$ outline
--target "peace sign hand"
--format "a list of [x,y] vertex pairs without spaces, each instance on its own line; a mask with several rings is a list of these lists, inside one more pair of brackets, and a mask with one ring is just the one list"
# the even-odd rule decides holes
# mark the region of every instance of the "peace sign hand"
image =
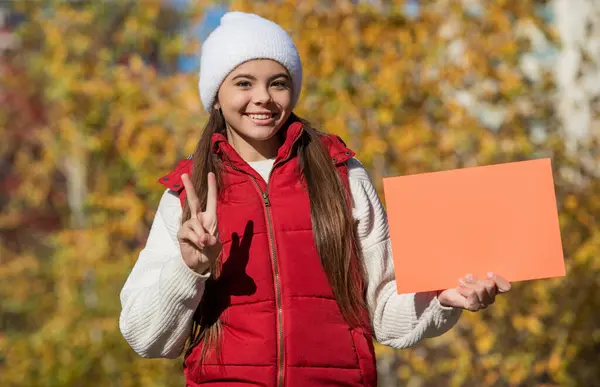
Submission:
[[200,206],[200,201],[191,181],[187,174],[182,174],[182,179],[187,195],[187,199],[191,213],[191,218],[182,224],[177,234],[183,259],[190,268],[198,273],[205,273],[216,260],[221,250],[222,246],[219,240],[217,221],[217,191],[215,174],[211,172],[208,175],[208,188],[206,210],[202,212]]

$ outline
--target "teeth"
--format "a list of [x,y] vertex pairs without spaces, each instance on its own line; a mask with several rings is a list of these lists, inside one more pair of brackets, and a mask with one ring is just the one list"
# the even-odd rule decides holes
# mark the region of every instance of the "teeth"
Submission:
[[262,120],[271,118],[271,114],[249,114],[248,116],[253,119]]

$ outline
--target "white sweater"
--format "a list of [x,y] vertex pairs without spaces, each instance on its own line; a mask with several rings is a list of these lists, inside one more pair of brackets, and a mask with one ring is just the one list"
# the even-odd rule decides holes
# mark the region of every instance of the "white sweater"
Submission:
[[[120,329],[125,339],[140,356],[152,358],[157,357],[175,358],[179,356],[191,331],[192,317],[202,297],[207,275],[200,275],[188,268],[182,258],[177,238],[182,212],[179,199],[172,191],[166,190],[162,197],[147,241],[120,294],[122,309],[120,317]],[[348,162],[350,187],[354,203],[353,216],[358,222],[358,233],[364,264],[367,287],[367,302],[376,341],[395,348],[405,348],[413,345],[422,339],[441,335],[448,330],[458,321],[461,310],[441,306],[434,292],[411,294],[398,294],[394,277],[394,268],[386,213],[364,167],[358,160],[352,159]],[[262,176],[268,176],[272,163],[253,164]]]

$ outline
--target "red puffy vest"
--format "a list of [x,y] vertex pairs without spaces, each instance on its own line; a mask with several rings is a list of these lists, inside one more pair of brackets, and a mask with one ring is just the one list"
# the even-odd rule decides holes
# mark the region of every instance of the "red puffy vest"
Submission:
[[[344,386],[377,386],[374,351],[368,313],[364,313],[362,328],[351,328],[343,318],[319,259],[313,236],[308,193],[302,185],[293,143],[302,133],[302,124],[292,119],[292,123],[281,129],[285,140],[279,151],[268,183],[236,153],[223,135],[213,135],[213,149],[224,163],[223,180],[225,188],[219,197],[217,213],[223,250],[221,276],[205,294],[216,298],[210,303],[219,309],[222,331],[219,357],[211,353],[200,368],[196,366],[202,348],[199,344],[185,360],[186,386],[205,384],[224,386],[251,385],[287,387]],[[348,185],[346,161],[355,155],[335,136],[323,136],[323,141],[344,182]],[[180,174],[191,172],[192,160],[185,160],[172,172],[158,181],[180,194],[182,204],[186,201]]]

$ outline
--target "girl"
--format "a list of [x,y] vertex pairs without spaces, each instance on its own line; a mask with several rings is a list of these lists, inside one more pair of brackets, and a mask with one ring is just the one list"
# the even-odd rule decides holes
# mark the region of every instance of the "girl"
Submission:
[[292,113],[301,91],[302,65],[294,43],[281,27],[256,15],[234,12],[228,13],[203,45],[199,86],[201,99],[210,116],[193,155],[159,181],[168,188],[162,197],[147,242],[121,292],[120,331],[131,346],[140,356],[175,358],[182,353],[187,340],[184,368],[187,384],[287,386],[376,386],[376,372],[372,338],[395,348],[406,348],[425,338],[441,335],[457,322],[462,309],[476,311],[494,303],[495,295],[510,290],[510,284],[492,273],[487,280],[467,276],[459,281],[457,288],[427,293],[397,295],[386,215],[365,169],[338,137],[321,133]]

